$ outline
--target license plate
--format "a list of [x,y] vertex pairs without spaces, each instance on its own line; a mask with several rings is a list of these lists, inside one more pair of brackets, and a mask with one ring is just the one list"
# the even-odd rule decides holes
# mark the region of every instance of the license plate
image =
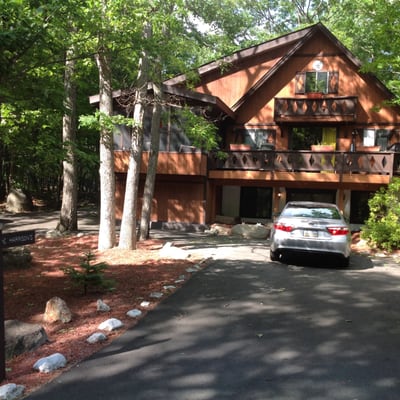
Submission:
[[316,238],[318,237],[318,233],[317,231],[309,230],[304,230],[303,232],[303,236],[309,238]]

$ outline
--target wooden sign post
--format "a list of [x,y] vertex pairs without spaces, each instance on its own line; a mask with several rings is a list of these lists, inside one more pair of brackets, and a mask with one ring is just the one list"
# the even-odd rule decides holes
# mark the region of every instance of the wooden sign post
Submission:
[[3,254],[2,248],[21,246],[27,244],[35,243],[35,230],[17,232],[13,232],[2,234],[2,228],[4,223],[12,222],[12,221],[0,219],[0,383],[6,378],[5,359],[5,340],[4,317],[4,276],[3,269],[4,271]]

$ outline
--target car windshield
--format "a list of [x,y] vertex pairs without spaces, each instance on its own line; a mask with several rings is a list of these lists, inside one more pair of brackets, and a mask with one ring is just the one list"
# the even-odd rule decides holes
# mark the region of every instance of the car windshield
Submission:
[[312,208],[301,206],[290,206],[285,209],[280,216],[287,217],[306,217],[313,218],[334,219],[336,220],[341,218],[339,211],[335,208],[327,207],[312,207]]

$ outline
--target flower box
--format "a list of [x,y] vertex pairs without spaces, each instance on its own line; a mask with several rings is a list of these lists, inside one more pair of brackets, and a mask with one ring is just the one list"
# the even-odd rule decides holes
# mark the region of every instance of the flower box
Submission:
[[333,145],[311,145],[311,150],[317,152],[331,152],[335,151],[335,149]]
[[357,146],[357,151],[364,152],[379,152],[381,150],[380,146]]
[[323,97],[324,93],[320,92],[310,92],[306,94],[307,98],[314,99],[321,99]]
[[233,151],[250,151],[251,149],[251,145],[245,144],[230,144],[230,150]]

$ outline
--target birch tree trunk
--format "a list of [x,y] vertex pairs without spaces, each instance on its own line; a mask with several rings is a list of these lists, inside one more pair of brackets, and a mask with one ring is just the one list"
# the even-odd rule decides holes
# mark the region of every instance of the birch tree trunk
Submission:
[[145,240],[149,237],[150,219],[151,218],[152,202],[156,178],[157,167],[159,151],[160,133],[160,124],[162,109],[162,102],[163,96],[161,83],[157,84],[153,83],[154,101],[151,128],[151,140],[149,160],[144,189],[140,223],[139,240]]
[[56,229],[62,232],[67,231],[75,231],[78,229],[77,214],[77,170],[75,149],[76,141],[76,108],[77,91],[74,79],[76,63],[74,58],[75,52],[71,47],[66,53],[65,69],[64,76],[64,112],[62,128],[62,137],[64,148],[66,152],[63,162],[63,178],[62,201],[59,222]]
[[[123,212],[121,223],[119,243],[119,248],[131,250],[136,248],[137,239],[136,235],[137,221],[137,207],[139,180],[140,166],[142,151],[145,102],[146,101],[149,63],[147,51],[143,50],[139,63],[139,70],[135,100],[134,113],[133,117],[134,121],[134,125],[132,129],[131,145],[126,184]],[[144,29],[144,39],[151,37],[151,25],[146,23]]]
[[[112,248],[115,244],[115,188],[113,142],[113,132],[108,128],[108,124],[101,124],[100,130],[100,221],[98,243],[98,249],[101,250]],[[102,115],[111,117],[113,112],[110,62],[106,53],[101,50],[96,54],[95,58],[99,73],[99,102],[100,120]]]

